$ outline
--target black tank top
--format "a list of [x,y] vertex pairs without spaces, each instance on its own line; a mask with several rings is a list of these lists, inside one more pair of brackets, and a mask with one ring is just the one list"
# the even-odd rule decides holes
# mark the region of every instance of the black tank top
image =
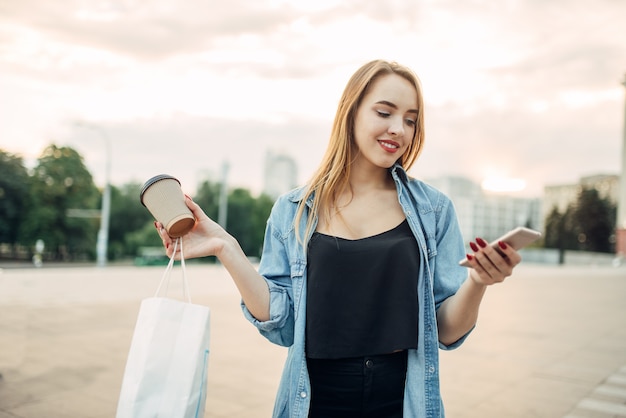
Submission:
[[416,240],[406,220],[394,229],[374,236],[356,240],[348,240],[315,232],[310,239],[308,250],[306,329],[306,353],[308,358],[342,358],[391,353],[397,350],[417,348],[418,312],[417,285],[419,266],[419,252]]

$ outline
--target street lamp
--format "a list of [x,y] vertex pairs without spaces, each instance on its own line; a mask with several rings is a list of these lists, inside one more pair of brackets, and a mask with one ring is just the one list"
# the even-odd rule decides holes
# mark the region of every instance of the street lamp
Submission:
[[110,208],[110,182],[111,160],[111,141],[105,130],[98,126],[80,121],[75,123],[76,126],[91,129],[97,131],[101,136],[105,143],[105,185],[102,199],[100,227],[97,237],[96,251],[97,257],[97,266],[102,267],[106,266],[107,260],[108,236],[109,230]]
[[226,160],[222,164],[220,192],[219,197],[218,219],[218,223],[222,228],[227,229],[227,220],[228,190],[228,173],[230,165]]
[[[616,253],[619,261],[626,258],[626,100],[625,102],[625,107],[622,146],[622,156],[619,189],[619,194],[617,207],[616,232]],[[626,74],[625,76],[622,84],[626,89]]]

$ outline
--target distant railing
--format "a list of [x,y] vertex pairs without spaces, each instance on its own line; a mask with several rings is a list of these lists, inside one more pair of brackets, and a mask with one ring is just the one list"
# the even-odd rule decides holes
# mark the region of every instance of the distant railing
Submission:
[[[615,254],[567,250],[563,252],[563,265],[618,265],[622,264],[626,265],[626,260],[620,260]],[[557,265],[559,264],[560,256],[558,249],[536,248],[527,248],[519,251],[522,256],[523,262]]]
[[13,260],[17,261],[30,260],[32,257],[34,252],[29,247],[18,245],[13,245],[2,243],[0,243],[0,259],[5,260]]

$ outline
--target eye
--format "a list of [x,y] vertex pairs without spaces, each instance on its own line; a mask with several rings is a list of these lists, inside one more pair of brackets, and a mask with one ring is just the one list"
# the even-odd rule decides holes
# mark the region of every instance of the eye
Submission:
[[408,118],[404,120],[408,126],[415,127],[417,122],[416,121],[416,120],[409,118]]
[[390,113],[385,111],[379,110],[376,111],[379,116],[383,118],[388,118],[390,115]]

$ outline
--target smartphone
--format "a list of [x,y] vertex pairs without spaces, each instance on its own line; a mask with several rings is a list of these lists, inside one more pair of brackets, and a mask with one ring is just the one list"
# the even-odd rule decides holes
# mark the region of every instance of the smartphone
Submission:
[[[498,251],[500,251],[498,243],[500,241],[504,242],[512,247],[513,249],[518,250],[541,238],[541,233],[537,231],[524,227],[517,227],[489,244],[491,246]],[[459,264],[466,267],[470,266],[466,257],[459,262]]]

